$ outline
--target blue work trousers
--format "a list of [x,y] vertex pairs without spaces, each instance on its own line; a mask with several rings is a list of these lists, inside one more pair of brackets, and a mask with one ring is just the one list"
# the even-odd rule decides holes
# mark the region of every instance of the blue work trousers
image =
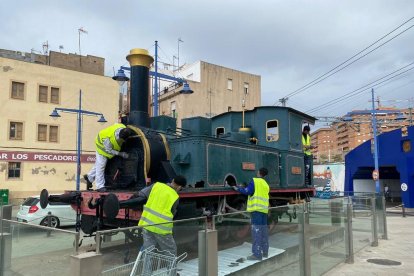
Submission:
[[253,244],[252,245],[252,252],[257,258],[261,259],[263,255],[267,255],[269,247],[268,238],[268,225],[267,223],[268,215],[264,213],[260,212],[251,212],[251,218],[252,228],[251,226]]

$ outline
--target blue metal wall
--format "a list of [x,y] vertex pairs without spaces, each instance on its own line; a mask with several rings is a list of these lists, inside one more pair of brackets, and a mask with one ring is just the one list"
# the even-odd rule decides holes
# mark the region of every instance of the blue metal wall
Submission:
[[[386,168],[395,167],[399,173],[400,177],[400,182],[407,184],[408,188],[406,191],[401,191],[401,194],[404,205],[409,208],[414,208],[414,130],[414,126],[407,128],[408,134],[407,136],[402,136],[402,130],[398,129],[378,136],[379,154],[380,179],[386,176],[380,171],[386,171]],[[353,179],[365,178],[370,178],[374,165],[374,159],[371,150],[371,141],[367,141],[348,153],[345,158],[345,191],[354,191]],[[409,151],[407,146],[407,145],[411,145]],[[405,142],[406,148],[403,147]],[[371,185],[375,185],[374,181]]]

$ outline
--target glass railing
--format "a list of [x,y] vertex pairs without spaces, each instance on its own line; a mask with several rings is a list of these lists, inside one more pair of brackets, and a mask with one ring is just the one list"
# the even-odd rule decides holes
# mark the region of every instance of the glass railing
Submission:
[[338,264],[344,262],[346,259],[346,239],[345,235],[346,213],[346,206],[347,200],[344,198],[334,198],[336,199],[318,200],[313,201],[307,205],[309,205],[308,211],[309,221],[309,231],[308,235],[310,246],[310,266],[312,275],[322,275]]
[[78,253],[79,233],[71,231],[30,224],[5,219],[1,219],[1,229],[0,266],[4,275],[73,275],[70,271],[70,256]]
[[[96,232],[96,252],[102,255],[103,261],[102,275],[130,275],[133,270],[133,275],[159,275],[156,273],[173,273],[174,271],[182,275],[198,275],[198,270],[200,266],[206,266],[207,247],[205,242],[207,233],[208,225],[207,217],[179,220],[173,222],[173,236],[169,235],[157,234],[157,229],[165,229],[169,224],[157,224],[144,227],[139,226],[100,231]],[[154,245],[154,248],[147,245]]]
[[[242,271],[244,274],[250,273],[253,275],[267,275],[275,272],[279,275],[288,274],[292,275],[299,274],[300,269],[299,260],[300,228],[298,224],[298,213],[302,212],[302,206],[298,205],[289,205],[278,207],[270,208],[267,216],[264,214],[265,225],[261,226],[259,221],[263,221],[263,216],[260,212],[253,213],[245,212],[236,212],[213,216],[215,228],[218,232],[218,274],[223,275],[232,274],[236,275]],[[252,226],[252,221],[254,221],[255,226]]]
[[[210,217],[195,218],[173,221],[173,237],[152,234],[156,228],[162,229],[169,226],[165,224],[142,227],[138,226],[98,231],[96,235],[80,238],[79,233],[9,220],[4,218],[0,220],[0,257],[0,272],[5,271],[12,275],[72,275],[74,271],[70,271],[71,255],[90,251],[103,261],[98,270],[104,275],[130,275],[133,270],[136,275],[147,273],[171,272],[183,275],[197,275],[206,271],[214,275],[240,274],[263,275],[299,275],[305,271],[309,274],[316,275],[324,274],[338,264],[349,260],[350,254],[355,253],[367,246],[375,245],[374,224],[378,238],[386,235],[386,220],[383,196],[366,193],[339,193],[334,197],[327,199],[312,198],[309,203],[294,204],[268,208],[268,215],[252,217],[252,213],[234,209],[229,206],[225,209],[227,213]],[[144,248],[144,238],[157,242],[158,248]],[[252,227],[252,219],[257,226],[260,219],[268,224],[264,227]],[[258,251],[262,248],[257,260],[247,257]],[[176,252],[171,252],[172,237],[176,245]],[[258,236],[268,237],[254,244]],[[246,203],[239,202],[238,207]]]
[[372,196],[356,195],[351,198],[352,199],[353,215],[352,225],[353,241],[353,245],[354,253],[356,253],[365,247],[371,245],[373,241],[372,236],[373,236],[372,231],[373,233],[372,222],[373,218],[372,209]]

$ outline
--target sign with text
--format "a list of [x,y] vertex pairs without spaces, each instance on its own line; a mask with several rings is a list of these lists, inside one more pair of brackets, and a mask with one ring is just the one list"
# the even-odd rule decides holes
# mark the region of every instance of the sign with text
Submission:
[[[51,152],[33,152],[11,151],[0,151],[0,161],[15,161],[24,162],[22,161],[31,162],[76,162],[77,158],[76,154],[71,154]],[[95,163],[95,155],[89,154],[81,154],[81,163]]]
[[300,175],[301,173],[301,167],[297,167],[293,166],[291,169],[291,173],[295,175]]
[[250,170],[254,171],[255,169],[255,163],[247,162],[242,162],[242,169],[245,170]]

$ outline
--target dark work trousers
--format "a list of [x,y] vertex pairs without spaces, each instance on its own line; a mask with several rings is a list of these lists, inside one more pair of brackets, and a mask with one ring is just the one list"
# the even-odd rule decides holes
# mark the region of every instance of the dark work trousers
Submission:
[[264,213],[260,212],[251,212],[251,221],[252,225],[251,227],[253,244],[252,245],[252,251],[253,255],[260,259],[261,259],[263,255],[267,255],[269,247],[268,238],[268,228],[267,221],[268,215]]
[[305,153],[304,157],[305,175],[305,185],[311,185],[311,161],[312,155],[306,155]]

